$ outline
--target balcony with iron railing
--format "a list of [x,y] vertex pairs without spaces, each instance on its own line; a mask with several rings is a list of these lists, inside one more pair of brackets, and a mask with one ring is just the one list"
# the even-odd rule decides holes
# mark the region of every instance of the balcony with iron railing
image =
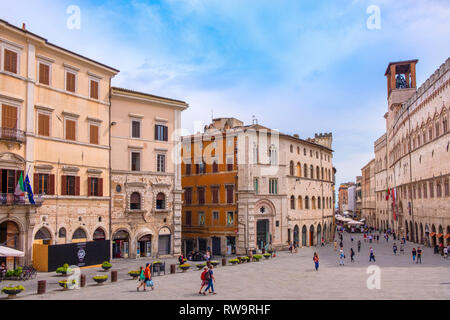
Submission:
[[14,128],[0,127],[0,140],[5,141],[11,142],[24,143],[25,141],[25,132]]
[[40,195],[36,195],[34,196],[34,200],[35,204],[30,203],[28,196],[18,196],[12,193],[0,193],[0,207],[7,206],[41,206],[43,203],[43,199]]

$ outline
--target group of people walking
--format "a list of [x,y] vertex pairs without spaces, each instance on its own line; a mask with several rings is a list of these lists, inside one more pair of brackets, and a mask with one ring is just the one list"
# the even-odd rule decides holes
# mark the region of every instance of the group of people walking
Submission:
[[140,275],[138,280],[139,284],[137,287],[137,291],[139,292],[139,290],[142,286],[143,288],[143,290],[146,291],[146,287],[150,287],[153,291],[154,289],[154,284],[151,276],[150,263],[147,263],[145,268],[141,266],[140,269]]

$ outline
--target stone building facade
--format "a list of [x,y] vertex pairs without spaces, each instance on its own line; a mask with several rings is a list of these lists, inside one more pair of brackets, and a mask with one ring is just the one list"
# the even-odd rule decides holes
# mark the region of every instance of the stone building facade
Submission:
[[111,90],[111,120],[113,124],[111,131],[111,215],[112,257],[119,258],[153,257],[179,254],[181,246],[181,177],[179,160],[172,158],[179,155],[179,138],[178,133],[181,127],[181,112],[189,106],[185,102],[114,87]]
[[366,222],[367,223],[371,223],[375,218],[375,161],[376,160],[372,159],[361,169],[362,173],[361,192],[362,190],[362,215]]
[[[117,70],[57,46],[23,28],[18,28],[0,19],[0,104],[1,112],[0,165],[2,202],[0,206],[0,243],[25,251],[25,257],[18,260],[18,264],[31,264],[33,243],[59,244],[69,242],[76,242],[108,237],[109,197],[109,99],[110,79],[117,74]],[[21,173],[29,176],[37,204],[32,204],[22,196],[15,196],[14,191]],[[12,261],[7,260],[9,268]]]
[[[417,89],[415,71],[418,60],[413,60],[390,63],[385,73],[388,84],[388,110],[385,115],[386,123],[386,135],[375,141],[375,151],[377,167],[378,193],[376,218],[372,223],[381,227],[388,226],[399,233],[404,235],[411,241],[432,246],[439,243],[448,243],[450,239],[450,203],[449,199],[450,155],[449,128],[448,130],[450,99],[450,59],[448,59]],[[395,191],[395,203],[390,194],[386,202],[386,191],[384,187]]]

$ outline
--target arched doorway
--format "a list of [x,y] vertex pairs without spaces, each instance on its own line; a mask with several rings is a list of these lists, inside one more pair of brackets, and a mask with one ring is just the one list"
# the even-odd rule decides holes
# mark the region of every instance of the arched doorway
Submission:
[[260,250],[261,250],[266,247],[267,244],[269,244],[269,220],[267,219],[259,219],[261,220],[257,220],[257,245]]
[[94,231],[93,238],[94,241],[102,240],[106,240],[106,238],[105,233],[103,229],[99,227],[100,228],[98,228]]
[[405,226],[406,240],[409,241],[410,241],[409,226],[408,221],[405,221]]
[[425,241],[424,234],[423,232],[424,232],[422,223],[420,223],[420,243],[424,244],[424,239]]
[[411,242],[415,242],[414,231],[414,227],[412,222],[411,220],[409,224],[410,230],[409,228],[410,234],[410,240]]
[[442,225],[439,225],[439,230],[438,228],[439,232],[437,236],[436,237],[439,245],[440,243],[444,244],[444,238],[443,229]]
[[51,242],[52,237],[50,232],[47,228],[43,227],[36,232],[34,239],[36,241],[34,241],[35,243],[46,244],[50,244]]
[[430,229],[428,224],[426,224],[425,227],[425,239],[427,246],[430,246]]
[[415,226],[415,242],[419,243],[420,241],[418,231],[418,226],[416,221]]
[[72,238],[72,242],[85,242],[87,239],[87,235],[85,231],[81,228],[78,228],[73,234]]
[[309,245],[312,246],[314,245],[314,227],[312,224],[310,227],[309,233],[310,232],[309,238],[310,242]]
[[152,235],[150,234],[144,234],[146,235],[142,235],[138,240],[138,242],[139,256],[142,257],[151,257],[151,254],[152,250],[151,245]]
[[431,232],[430,234],[431,240],[431,244],[433,248],[437,243],[436,242],[436,229],[434,223],[431,228]]
[[[0,245],[23,251],[21,247],[20,235],[19,226],[15,222],[11,221],[6,221],[0,224]],[[9,269],[15,269],[16,265],[16,259],[12,257],[0,257],[0,263],[5,263],[8,270]]]
[[171,232],[169,228],[165,227],[164,227],[159,231],[158,242],[158,253],[161,255],[166,255],[170,254],[171,250]]
[[299,228],[297,224],[294,228],[294,232],[293,239],[294,237],[294,242],[296,245],[297,247],[299,244]]
[[302,246],[306,246],[307,244],[307,229],[305,225],[302,228]]
[[113,236],[113,257],[116,258],[128,258],[129,252],[129,234],[127,231],[123,230],[118,230]]
[[316,243],[318,246],[321,242],[322,230],[320,223],[317,228],[317,239]]

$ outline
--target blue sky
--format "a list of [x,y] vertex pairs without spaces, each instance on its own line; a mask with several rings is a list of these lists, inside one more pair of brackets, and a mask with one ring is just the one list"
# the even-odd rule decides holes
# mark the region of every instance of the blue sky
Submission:
[[[16,0],[2,2],[1,18],[20,27],[23,21],[29,30],[46,38],[51,42],[82,54],[121,70],[120,74],[112,81],[114,85],[184,100],[191,106],[182,116],[183,126],[191,131],[210,121],[212,111],[215,116],[234,116],[248,123],[256,116],[260,124],[291,134],[299,133],[302,138],[313,136],[317,132],[333,132],[334,164],[337,169],[337,183],[352,180],[361,173],[360,169],[373,157],[373,143],[384,131],[384,114],[387,110],[385,69],[390,61],[419,59],[417,70],[418,83],[422,84],[450,55],[450,5],[447,0],[405,0],[401,1],[373,0],[330,0],[312,1],[290,0],[215,0],[117,1]],[[69,5],[78,5],[81,10],[81,28],[71,30],[66,27],[68,16],[66,10]],[[370,5],[378,5],[381,11],[381,30],[368,30],[366,23],[370,15],[366,11]]]

